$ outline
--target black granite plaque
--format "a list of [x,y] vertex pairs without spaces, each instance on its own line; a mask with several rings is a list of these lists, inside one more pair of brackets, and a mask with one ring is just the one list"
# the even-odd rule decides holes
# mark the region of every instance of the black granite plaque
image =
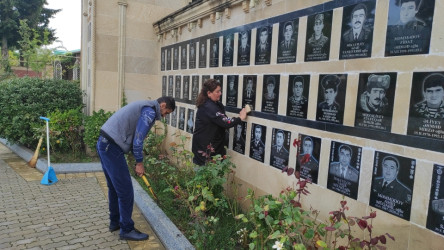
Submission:
[[178,128],[182,130],[185,130],[185,107],[180,107],[179,110]]
[[175,87],[175,98],[179,100],[181,99],[181,76],[176,76]]
[[238,82],[239,76],[237,75],[228,75],[227,78],[228,82],[227,86],[226,101],[226,106],[231,107],[237,107],[238,99]]
[[283,169],[283,168],[288,166],[290,144],[291,132],[279,129],[273,128],[272,135],[272,141],[270,157],[270,165],[279,169]]
[[166,68],[167,70],[171,70],[172,66],[172,60],[171,62],[172,53],[171,53],[173,48],[167,48],[166,51],[167,56],[166,61],[167,65],[166,63]]
[[207,39],[203,39],[199,41],[199,68],[206,68],[207,54]]
[[272,42],[272,26],[262,26],[264,27],[259,27],[257,30],[256,40],[255,61],[255,65],[271,64],[270,63],[271,46]]
[[410,102],[410,107],[407,134],[412,135],[443,140],[444,138],[444,72],[414,72],[413,75]]
[[331,123],[343,124],[343,120],[345,100],[347,79],[347,74],[333,74],[331,75],[320,75],[319,79],[318,98],[318,103],[316,117],[316,121],[323,121]]
[[178,111],[177,113],[178,108],[176,106],[176,108],[171,114],[170,112],[171,116],[171,126],[176,127],[177,127],[177,115]]
[[209,66],[212,67],[218,67],[219,65],[219,37],[214,38],[210,39],[210,59]]
[[223,37],[223,49],[222,66],[225,67],[229,66],[233,66],[233,55],[234,49],[233,50],[234,42],[234,34],[230,34]]
[[180,58],[181,64],[181,69],[187,69],[187,44],[183,43],[181,46],[181,60]]
[[359,186],[359,182],[361,162],[362,148],[355,146],[334,141],[332,141],[331,146],[330,153],[329,176],[328,174],[327,188],[344,195],[354,199],[357,199],[358,190]]
[[363,2],[353,5],[344,7],[343,14],[341,42],[340,53],[339,59],[345,59],[362,58],[371,57],[373,33],[374,27],[374,18],[376,0],[372,0],[370,1]]
[[173,97],[174,97],[174,77],[170,75],[169,77],[168,75],[168,96]]
[[197,98],[199,94],[199,76],[197,75],[193,75],[192,78],[192,84],[191,97],[191,101],[192,103],[196,103]]
[[306,119],[307,117],[308,100],[310,85],[310,75],[290,75],[289,78],[288,86],[287,113],[286,111],[287,116],[302,118]]
[[263,89],[262,100],[262,112],[269,113],[278,114],[279,93],[280,79],[280,75],[264,75]]
[[413,55],[414,54],[429,54],[431,33],[434,13],[435,0],[414,0],[408,1],[390,0],[386,41],[385,56]]
[[243,92],[242,103],[242,107],[245,107],[246,104],[250,105],[252,110],[254,110],[256,99],[256,90],[257,76],[255,75],[244,75],[243,82]]
[[162,96],[166,96],[167,94],[167,76],[162,76]]
[[318,61],[329,60],[330,45],[331,27],[332,18],[333,10],[324,12],[309,16],[307,20],[307,30],[305,52],[305,61]]
[[382,210],[406,220],[410,220],[412,194],[414,183],[414,178],[416,165],[416,161],[412,159],[377,151],[375,153],[373,174],[370,198],[369,204],[374,207]]
[[251,40],[251,30],[247,30],[249,31],[245,31],[239,32],[238,39],[238,58],[237,65],[239,66],[243,66],[248,65],[250,64],[250,60],[251,46],[250,48]]
[[194,43],[190,43],[189,56],[189,68],[191,69],[195,69],[196,67],[196,43],[192,42]]
[[161,71],[165,71],[165,49],[163,48],[161,48]]
[[380,130],[390,132],[392,120],[395,89],[396,87],[397,73],[361,73],[359,79],[358,95],[357,98],[356,106],[355,127],[359,127]]
[[298,151],[296,165],[296,170],[300,172],[300,176],[305,179],[310,180],[314,183],[318,182],[319,165],[321,145],[321,139],[319,138],[307,135],[299,134],[298,139],[300,146],[298,147]]
[[179,69],[178,64],[179,66],[179,45],[175,45],[173,48],[173,70],[177,70]]
[[427,217],[427,222],[426,227],[429,229],[442,235],[444,235],[444,175],[443,177],[444,166],[436,164],[434,164],[433,171],[431,188],[430,195],[428,212]]
[[251,135],[250,152],[249,157],[261,162],[264,162],[265,146],[266,131],[266,127],[258,124],[253,123],[252,126]]
[[245,152],[245,143],[246,137],[247,123],[245,122],[241,122],[241,123],[236,125],[234,128],[233,145],[232,149],[237,152],[241,154],[244,154]]
[[223,80],[223,75],[214,75],[213,77],[216,81],[220,83],[221,88],[221,92],[223,89],[223,85],[224,87]]
[[171,114],[167,114],[164,119],[165,119],[165,122],[167,125],[170,124],[171,116]]
[[188,109],[188,112],[186,124],[186,130],[187,132],[192,134],[194,130],[194,110],[192,109]]
[[277,63],[289,63],[296,62],[297,44],[298,39],[298,35],[299,19],[298,18],[293,20],[281,22],[279,25],[279,37],[278,42],[277,59]]
[[185,101],[189,101],[190,99],[189,89],[190,87],[190,76],[183,76],[183,92],[182,99]]
[[211,79],[211,76],[209,75],[202,75],[202,84],[206,82],[204,81]]

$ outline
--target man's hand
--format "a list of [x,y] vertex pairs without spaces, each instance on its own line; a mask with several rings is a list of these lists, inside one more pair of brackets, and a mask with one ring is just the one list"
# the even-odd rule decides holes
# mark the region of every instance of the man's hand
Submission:
[[145,171],[144,167],[143,162],[139,162],[141,163],[136,163],[135,167],[135,171],[136,175],[139,175],[137,176],[142,177],[144,175]]
[[239,115],[240,118],[243,122],[245,120],[247,116],[247,113],[244,107],[240,112]]

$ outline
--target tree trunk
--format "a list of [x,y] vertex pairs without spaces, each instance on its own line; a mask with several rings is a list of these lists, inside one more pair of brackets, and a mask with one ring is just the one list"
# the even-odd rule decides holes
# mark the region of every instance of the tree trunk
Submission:
[[2,59],[7,60],[9,57],[8,51],[8,47],[7,40],[5,35],[3,35],[2,38],[2,43],[1,41],[2,46],[1,49]]

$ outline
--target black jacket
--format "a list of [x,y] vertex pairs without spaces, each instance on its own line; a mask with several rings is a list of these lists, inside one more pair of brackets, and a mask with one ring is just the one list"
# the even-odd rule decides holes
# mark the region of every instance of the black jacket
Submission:
[[233,127],[241,122],[241,118],[230,118],[226,116],[223,104],[219,102],[214,102],[209,99],[197,109],[195,127],[192,142],[192,151],[194,155],[193,163],[200,165],[205,165],[206,157],[202,155],[202,152],[210,153],[210,149],[207,147],[211,144],[214,151],[211,156],[219,154],[224,155],[226,154],[225,145],[226,147],[226,129]]

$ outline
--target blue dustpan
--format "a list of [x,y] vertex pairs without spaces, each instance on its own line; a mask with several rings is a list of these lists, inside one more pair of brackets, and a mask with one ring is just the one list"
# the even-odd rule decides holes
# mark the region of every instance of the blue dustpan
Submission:
[[40,119],[42,119],[46,121],[47,139],[47,143],[48,161],[48,168],[41,181],[41,184],[46,185],[51,185],[57,182],[58,180],[55,173],[54,169],[50,166],[50,153],[49,134],[49,118],[44,117],[40,117]]

